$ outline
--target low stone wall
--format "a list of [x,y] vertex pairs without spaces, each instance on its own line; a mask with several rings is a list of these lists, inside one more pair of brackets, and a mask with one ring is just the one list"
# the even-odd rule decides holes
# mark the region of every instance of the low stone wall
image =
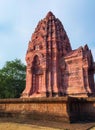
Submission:
[[69,112],[68,110],[69,117],[71,122],[82,121],[88,122],[89,121],[95,121],[95,97],[81,98],[75,98],[72,97],[68,98],[68,106]]
[[68,122],[69,121],[68,117],[67,108],[67,98],[27,98],[25,99],[1,99],[0,102],[0,115],[1,117],[8,116],[14,117],[14,116],[25,118],[43,119],[55,120],[64,121]]
[[80,120],[84,121],[88,120],[93,121],[91,120],[95,121],[95,98],[81,98],[65,97],[59,98],[59,97],[57,98],[35,98],[17,99],[0,99],[0,117],[5,117],[3,116],[10,117],[28,118],[46,120],[50,120],[59,121],[68,122],[78,121]]

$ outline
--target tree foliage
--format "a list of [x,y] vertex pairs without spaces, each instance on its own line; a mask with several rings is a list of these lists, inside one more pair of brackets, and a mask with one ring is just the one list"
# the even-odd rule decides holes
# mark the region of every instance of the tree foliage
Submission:
[[26,76],[25,71],[25,67],[26,69],[25,65],[21,62],[21,60],[16,59],[13,61],[7,61],[5,65],[1,70],[0,68],[0,98],[16,98],[20,97],[20,95],[23,90],[25,86],[25,74]]

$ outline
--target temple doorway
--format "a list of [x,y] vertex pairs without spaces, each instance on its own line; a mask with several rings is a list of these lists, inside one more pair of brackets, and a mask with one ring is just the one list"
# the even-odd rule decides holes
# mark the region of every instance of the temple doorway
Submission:
[[42,85],[42,77],[43,73],[42,69],[40,65],[40,60],[38,56],[37,55],[35,56],[34,57],[32,64],[32,75],[33,73],[32,78],[32,94],[35,93],[40,93]]

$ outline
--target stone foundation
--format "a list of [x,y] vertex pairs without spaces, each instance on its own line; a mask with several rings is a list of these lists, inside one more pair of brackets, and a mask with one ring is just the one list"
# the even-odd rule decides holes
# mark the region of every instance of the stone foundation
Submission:
[[13,117],[34,119],[47,120],[59,121],[68,122],[75,122],[80,120],[84,121],[86,120],[95,121],[95,98],[80,98],[68,97],[70,98],[64,97],[65,98],[61,97],[63,98],[35,98],[17,99],[1,99],[0,102],[0,117]]
[[0,100],[0,115],[1,117],[6,116],[14,117],[14,116],[22,118],[29,118],[40,119],[55,120],[64,121],[68,122],[69,121],[68,117],[67,108],[67,98],[28,98],[24,99],[4,99]]

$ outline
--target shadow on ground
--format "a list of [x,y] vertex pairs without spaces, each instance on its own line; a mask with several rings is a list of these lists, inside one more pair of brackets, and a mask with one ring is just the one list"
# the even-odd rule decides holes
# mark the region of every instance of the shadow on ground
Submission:
[[32,125],[36,126],[45,127],[55,128],[55,130],[57,129],[64,130],[90,130],[90,128],[95,127],[95,122],[91,123],[91,122],[86,123],[88,122],[84,122],[70,123],[56,122],[52,121],[40,120],[24,119],[12,118],[0,118],[0,122],[2,123],[6,122],[6,123],[10,122],[13,123],[24,124],[31,125],[32,127]]

